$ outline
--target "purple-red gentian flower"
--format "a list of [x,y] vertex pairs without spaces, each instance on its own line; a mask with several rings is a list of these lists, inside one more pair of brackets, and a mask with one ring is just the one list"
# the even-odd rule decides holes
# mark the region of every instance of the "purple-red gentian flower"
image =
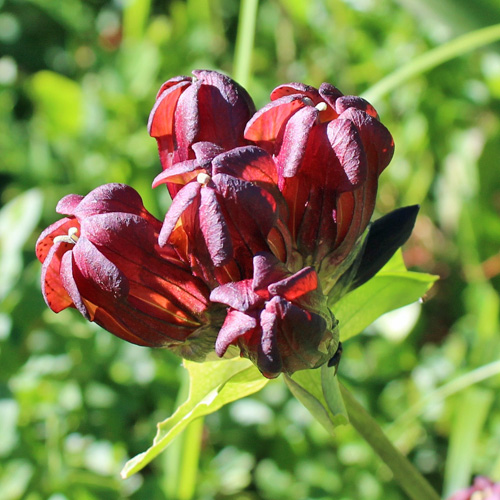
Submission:
[[230,345],[237,345],[244,356],[252,360],[266,377],[273,378],[284,372],[290,374],[298,370],[318,367],[331,359],[338,347],[338,334],[335,330],[336,322],[326,306],[326,300],[320,289],[318,277],[313,268],[307,267],[293,274],[287,270],[286,266],[270,253],[261,253],[254,257],[254,278],[225,284],[213,290],[210,297],[212,301],[223,303],[229,306],[225,321],[218,335],[215,349],[218,356],[223,356]]
[[500,500],[500,482],[495,483],[488,478],[483,476],[479,476],[475,478],[473,485],[469,488],[460,491],[451,496],[448,500]]
[[153,182],[153,187],[165,184],[173,201],[162,223],[145,209],[138,194],[129,186],[114,184],[99,187],[86,196],[69,195],[61,200],[56,210],[68,216],[44,230],[37,244],[37,256],[43,264],[42,287],[46,302],[55,313],[71,306],[114,334],[138,345],[169,347],[185,358],[203,360],[213,350],[219,357],[235,350],[253,361],[266,377],[318,367],[330,360],[336,365],[340,351],[337,321],[329,308],[344,294],[371,278],[406,240],[412,229],[419,207],[405,207],[369,224],[374,208],[379,176],[391,159],[394,148],[392,138],[371,105],[359,97],[345,96],[331,84],[323,83],[318,89],[299,83],[282,84],[271,93],[271,102],[257,113],[247,92],[230,78],[215,71],[196,70],[193,77],[181,76],[170,79],[161,87],[149,119],[148,130],[158,143],[162,171]]
[[175,163],[195,158],[191,146],[197,142],[211,142],[225,150],[248,144],[243,135],[245,126],[255,110],[252,99],[244,89],[230,78],[216,71],[196,70],[193,77],[181,76],[170,79],[161,86],[154,106],[150,115],[148,127],[150,135],[157,140],[162,167],[167,170]]
[[68,195],[58,203],[57,212],[69,215],[53,224],[42,233],[37,243],[37,255],[42,264],[42,291],[47,304],[53,311],[58,312],[68,307],[75,307],[87,320],[95,322],[115,335],[135,344],[154,347],[166,347],[176,350],[185,356],[200,359],[213,349],[214,334],[218,332],[211,327],[217,307],[211,307],[208,288],[202,280],[193,276],[188,266],[183,263],[172,246],[160,247],[157,242],[161,223],[146,210],[138,193],[130,187],[120,184],[110,184],[99,187],[86,196]]
[[[226,152],[212,143],[201,142],[192,146],[197,158],[178,163],[156,177],[153,186],[168,182],[183,185],[174,198],[171,206],[166,215],[159,238],[160,245],[165,245],[177,227],[182,227],[204,278],[215,285],[252,276],[253,256],[261,251],[271,251],[271,244],[284,257],[288,232],[284,223],[280,223],[278,219],[286,217],[286,207],[276,186],[277,178],[274,161],[266,151],[254,146],[239,147]],[[284,230],[284,236],[279,232],[280,228]]]
[[331,84],[323,83],[319,89],[298,83],[290,83],[276,88],[271,94],[271,102],[255,114],[246,127],[245,137],[275,155],[279,179],[279,185],[290,210],[289,227],[294,241],[306,264],[315,266],[322,277],[331,276],[353,248],[361,234],[365,231],[374,209],[378,178],[392,157],[394,147],[391,135],[378,119],[378,115],[371,105],[361,98],[353,96],[345,96]]

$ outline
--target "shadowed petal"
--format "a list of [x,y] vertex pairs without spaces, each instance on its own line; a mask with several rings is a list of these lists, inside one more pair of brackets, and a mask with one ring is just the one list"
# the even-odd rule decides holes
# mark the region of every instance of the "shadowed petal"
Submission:
[[227,314],[225,321],[219,332],[215,345],[215,351],[219,357],[223,356],[229,346],[233,343],[240,337],[248,333],[259,325],[258,324],[257,319],[254,317],[236,310],[230,310]]
[[178,221],[182,214],[189,206],[193,204],[198,197],[202,186],[197,182],[192,182],[185,185],[177,194],[173,201],[171,206],[166,215],[159,236],[158,242],[160,246],[164,246],[167,242]]

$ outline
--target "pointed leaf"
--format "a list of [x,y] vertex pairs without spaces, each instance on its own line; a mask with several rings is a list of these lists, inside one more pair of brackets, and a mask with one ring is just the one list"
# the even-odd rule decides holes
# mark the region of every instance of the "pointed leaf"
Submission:
[[224,405],[259,391],[267,384],[268,379],[264,378],[250,361],[242,358],[232,358],[234,359],[203,363],[184,361],[184,365],[189,372],[190,382],[190,389],[187,401],[177,409],[173,415],[164,421],[159,423],[156,436],[150,448],[127,462],[121,473],[122,478],[127,478],[144,467],[168,446],[177,435],[192,421],[199,417],[215,412]]
[[376,319],[383,314],[416,301],[420,299],[439,277],[428,274],[406,271],[399,251],[394,256],[378,274],[362,286],[348,293],[332,306],[332,311],[339,322],[340,338],[342,342],[355,335],[360,333]]

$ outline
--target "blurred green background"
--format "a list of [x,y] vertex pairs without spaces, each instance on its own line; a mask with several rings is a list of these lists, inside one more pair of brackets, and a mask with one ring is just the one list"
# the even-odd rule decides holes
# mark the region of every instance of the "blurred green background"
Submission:
[[[147,117],[161,82],[197,68],[217,69],[234,76],[234,55],[240,4],[233,0],[0,0],[0,407],[0,499],[9,500],[171,499],[176,476],[174,455],[163,455],[140,474],[122,482],[118,474],[126,459],[147,448],[155,432],[155,423],[174,411],[183,374],[179,359],[167,352],[149,350],[126,344],[84,320],[73,310],[54,315],[44,304],[39,287],[40,266],[33,253],[39,231],[59,218],[53,208],[65,193],[85,194],[102,183],[125,182],[137,188],[152,213],[162,218],[169,201],[165,190],[149,188],[160,168],[155,142],[146,131]],[[414,233],[404,252],[409,267],[437,274],[442,278],[423,305],[415,304],[378,321],[368,331],[346,343],[339,375],[429,480],[444,495],[470,482],[471,474],[483,473],[500,481],[500,337],[499,333],[500,237],[500,59],[498,43],[474,50],[406,81],[372,101],[396,140],[396,156],[382,177],[376,215],[409,203],[423,205]],[[271,90],[280,83],[298,80],[318,87],[322,81],[333,83],[346,94],[361,94],[406,63],[460,35],[500,21],[499,0],[262,0],[259,5],[251,78],[246,86],[259,107],[266,103]],[[206,418],[196,499],[273,500],[365,500],[405,498],[388,470],[350,427],[341,427],[333,440],[277,380],[255,396],[235,403]]]

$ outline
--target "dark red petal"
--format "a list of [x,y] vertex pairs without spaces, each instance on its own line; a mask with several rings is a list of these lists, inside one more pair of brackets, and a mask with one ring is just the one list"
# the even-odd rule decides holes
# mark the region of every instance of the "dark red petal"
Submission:
[[340,168],[333,175],[329,174],[329,178],[335,177],[336,190],[341,192],[353,190],[363,182],[367,173],[366,157],[356,126],[349,120],[338,119],[329,123],[327,129],[327,134],[332,148],[338,160]]
[[60,242],[52,245],[43,263],[41,276],[42,292],[44,299],[50,309],[57,313],[68,307],[72,306],[73,302],[65,288],[61,279],[61,261],[66,253],[70,253],[74,245],[70,243]]
[[217,267],[224,265],[231,259],[233,251],[230,234],[216,194],[214,189],[208,186],[201,188],[201,199],[199,211],[200,228],[202,232],[210,254],[214,264]]
[[214,159],[212,169],[213,174],[221,173],[230,175],[251,182],[261,183],[277,185],[277,173],[276,166],[271,156],[264,150],[255,146],[245,146],[243,147],[235,148],[227,152],[221,154]]
[[163,93],[163,92],[176,85],[181,82],[185,82],[192,83],[193,79],[193,78],[189,76],[181,75],[182,76],[178,76],[174,77],[163,83],[158,92],[156,98],[157,100]]
[[68,234],[68,230],[73,227],[79,227],[79,225],[75,218],[63,218],[46,228],[39,237],[36,243],[36,255],[39,261],[43,264],[54,244],[53,241],[56,236],[65,236]]
[[200,166],[204,166],[206,162],[209,163],[218,155],[224,152],[224,149],[220,146],[211,142],[203,141],[195,143],[191,146],[196,156],[196,160]]
[[272,92],[270,96],[271,101],[274,101],[285,96],[294,95],[300,94],[303,97],[309,97],[316,105],[320,97],[317,89],[311,86],[301,83],[293,82],[291,83],[283,84],[275,88]]
[[306,267],[291,276],[285,278],[268,286],[268,289],[271,295],[281,296],[290,301],[293,301],[312,291],[316,290],[318,286],[318,277],[315,270],[311,267]]
[[85,302],[80,293],[78,286],[75,281],[73,273],[74,269],[74,261],[72,252],[66,252],[62,258],[60,274],[62,283],[65,289],[71,298],[72,301],[77,310],[89,321],[93,321],[92,315],[88,308],[86,307]]
[[238,340],[238,338],[256,328],[258,324],[256,318],[250,315],[234,310],[230,310],[227,314],[225,321],[218,334],[215,346],[215,351],[219,357],[223,356],[229,346],[233,343]]
[[194,143],[200,141],[197,139],[201,124],[199,113],[199,92],[202,85],[202,81],[195,81],[182,94],[178,99],[174,117],[175,137],[176,137],[179,150],[186,151],[188,147]]
[[279,135],[282,128],[291,116],[305,105],[301,95],[293,95],[280,98],[268,104],[256,113],[255,113],[246,126],[244,134],[245,138],[252,141],[274,141]]
[[158,241],[160,246],[164,246],[167,242],[178,221],[182,214],[189,206],[193,204],[198,197],[201,189],[201,184],[195,181],[187,184],[178,192],[171,205],[165,217]]
[[254,256],[253,262],[254,266],[253,287],[254,291],[260,295],[265,297],[269,297],[268,286],[272,283],[276,282],[290,275],[290,274],[285,265],[281,262],[273,255],[267,252],[263,252]]
[[337,100],[335,108],[339,115],[341,114],[349,108],[354,108],[365,112],[374,118],[378,119],[378,114],[371,104],[363,98],[356,96],[343,96]]
[[173,83],[173,85],[168,85],[170,81],[162,86],[156,101],[150,114],[148,122],[148,128],[149,134],[153,137],[158,138],[163,136],[172,137],[174,132],[174,115],[180,95],[191,85],[191,78]]
[[69,215],[73,215],[77,207],[84,197],[80,195],[71,194],[62,198],[58,203],[56,207],[56,212],[62,214]]
[[260,316],[260,324],[262,331],[260,342],[257,352],[257,365],[262,374],[268,378],[275,378],[281,373],[283,366],[277,339],[278,323],[274,302],[280,300],[277,296],[271,300],[272,301],[267,303],[265,309]]
[[263,299],[253,291],[251,278],[249,279],[240,281],[227,283],[216,288],[210,293],[210,301],[225,304],[238,311],[245,312],[263,302]]
[[[334,86],[328,83],[322,83],[319,88],[319,93],[322,99],[331,107],[332,111],[336,109],[336,101],[343,96],[342,92]],[[338,112],[331,118],[332,120],[338,116]]]
[[373,170],[379,175],[390,162],[394,152],[394,143],[391,135],[385,126],[376,119],[364,112],[353,108],[349,108],[339,117],[352,121],[357,128],[366,154],[368,169]]
[[122,212],[135,214],[145,218],[151,223],[155,224],[159,227],[161,223],[144,208],[142,199],[138,193],[131,187],[124,184],[113,183],[100,186],[92,191],[86,196],[82,200],[75,211],[75,215],[80,221],[90,216],[101,213]]
[[179,162],[161,172],[154,180],[151,187],[155,188],[162,184],[169,183],[174,183],[184,185],[188,183],[196,177],[200,171],[198,163],[196,160],[188,160]]
[[120,269],[108,259],[85,237],[81,236],[73,249],[73,256],[74,262],[80,271],[84,279],[90,282],[109,296],[110,300],[128,296],[129,286],[127,278]]
[[292,177],[297,174],[303,161],[309,138],[310,131],[317,121],[319,112],[314,106],[306,106],[294,114],[287,122],[285,131],[279,154],[276,161],[279,174],[284,177]]

